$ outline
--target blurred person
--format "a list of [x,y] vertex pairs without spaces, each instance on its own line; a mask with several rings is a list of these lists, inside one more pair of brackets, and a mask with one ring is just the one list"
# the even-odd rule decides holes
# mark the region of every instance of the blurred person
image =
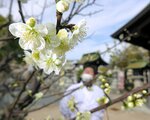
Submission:
[[[99,99],[103,97],[104,95],[103,90],[94,84],[95,73],[96,73],[93,67],[86,67],[83,72],[81,76],[81,82],[70,86],[67,90],[65,94],[66,96],[61,100],[60,105],[60,110],[63,115],[66,118],[64,119],[70,120],[75,117],[77,112],[85,112],[89,111],[94,108],[99,106],[99,102],[98,104],[97,99]],[[103,120],[104,110],[102,110],[91,114],[91,120]],[[68,108],[68,103],[71,98],[72,100],[72,96],[74,98],[75,106],[75,110],[74,112],[70,110],[69,106]],[[72,94],[69,94],[70,93]],[[68,94],[70,95],[67,95]]]

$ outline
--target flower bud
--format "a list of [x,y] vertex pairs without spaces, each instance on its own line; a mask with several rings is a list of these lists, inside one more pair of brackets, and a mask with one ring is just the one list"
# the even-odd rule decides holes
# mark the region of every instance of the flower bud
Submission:
[[105,87],[104,85],[100,85],[100,86],[103,90]]
[[105,87],[109,87],[109,84],[107,83],[105,83]]
[[59,0],[61,1],[57,2],[56,7],[57,10],[62,13],[68,10],[69,8],[69,3],[68,2],[64,0]]
[[32,17],[30,18],[26,21],[26,24],[30,26],[30,27],[34,27],[36,23],[36,19]]
[[141,106],[140,107],[144,104],[144,101],[141,99],[139,99],[135,101],[135,105],[137,106]]
[[106,82],[106,79],[102,78],[104,79],[101,79],[101,82],[104,83]]
[[132,100],[133,102],[133,97],[132,96],[128,96],[127,99],[127,101],[131,102]]
[[146,95],[147,93],[146,89],[145,91],[144,89],[142,92],[143,95]]
[[128,102],[127,104],[128,108],[134,108],[134,103],[132,102]]
[[80,116],[81,114],[81,112],[77,112],[77,116]]
[[38,100],[42,98],[44,94],[41,92],[37,93],[35,95],[35,100]]
[[105,88],[104,91],[106,94],[109,94],[111,90],[110,87],[109,88]]
[[137,99],[142,97],[142,94],[138,93],[135,95],[135,99],[136,97]]

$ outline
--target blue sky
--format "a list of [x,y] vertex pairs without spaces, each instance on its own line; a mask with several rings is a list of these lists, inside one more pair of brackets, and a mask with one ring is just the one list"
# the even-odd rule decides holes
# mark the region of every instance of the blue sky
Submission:
[[[72,60],[76,60],[81,58],[81,56],[85,53],[97,51],[103,52],[102,51],[106,50],[106,43],[110,48],[113,44],[114,40],[109,36],[113,33],[118,29],[125,24],[141,11],[144,7],[150,3],[150,0],[97,0],[97,3],[101,4],[102,6],[103,11],[93,16],[83,18],[86,19],[88,28],[88,35],[92,35],[92,36],[80,43],[74,49],[67,53],[67,58]],[[44,3],[43,0],[29,0],[29,2],[28,3],[23,5],[24,13],[28,16],[34,16],[38,15],[41,11],[41,7],[39,6],[43,6]],[[49,8],[47,8],[44,15],[43,22],[55,22],[55,6],[53,5]],[[2,14],[6,16],[8,12],[9,0],[0,0],[0,6],[2,2],[4,5],[0,10],[0,14]],[[17,10],[18,8],[17,4],[18,3],[14,2],[13,7],[13,17],[15,21],[20,21],[20,16]],[[78,16],[71,21],[72,23],[76,23],[81,19],[84,17]],[[102,56],[108,63],[109,60],[109,54],[106,54]],[[100,8],[91,7],[91,8],[84,12],[93,11]],[[50,5],[54,1],[52,0],[48,0],[48,4]],[[123,44],[117,47],[121,48],[127,44]],[[33,3],[37,2],[36,3],[36,4]]]

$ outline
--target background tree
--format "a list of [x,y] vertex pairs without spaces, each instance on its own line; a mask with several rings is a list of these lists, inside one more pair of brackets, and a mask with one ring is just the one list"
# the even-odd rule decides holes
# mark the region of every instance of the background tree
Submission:
[[114,50],[111,55],[110,64],[112,67],[116,66],[122,69],[124,69],[131,63],[141,61],[148,61],[149,59],[148,51],[140,47],[134,46],[135,45],[130,45],[124,48],[122,49],[124,50],[116,49]]

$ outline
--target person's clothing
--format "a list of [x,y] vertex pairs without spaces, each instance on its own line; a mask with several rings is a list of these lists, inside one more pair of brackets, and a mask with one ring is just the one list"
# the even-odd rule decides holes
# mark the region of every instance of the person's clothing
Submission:
[[[90,110],[94,108],[99,106],[99,105],[96,100],[99,98],[102,98],[104,95],[103,91],[97,86],[96,85],[92,85],[90,89],[90,91],[85,85],[84,87],[82,82],[81,83],[75,84],[69,87],[66,92],[65,94],[67,94],[71,91],[77,88],[80,88],[69,95],[63,98],[60,103],[60,108],[61,112],[64,116],[66,119],[70,119],[75,117],[76,116],[76,112],[73,112],[68,108],[67,103],[70,99],[72,97],[76,98],[75,99],[76,106],[79,112],[85,112]],[[91,118],[91,120],[102,120],[103,118],[104,110],[100,110],[102,111],[98,111],[94,113],[92,113]],[[81,87],[82,85],[83,87]]]

